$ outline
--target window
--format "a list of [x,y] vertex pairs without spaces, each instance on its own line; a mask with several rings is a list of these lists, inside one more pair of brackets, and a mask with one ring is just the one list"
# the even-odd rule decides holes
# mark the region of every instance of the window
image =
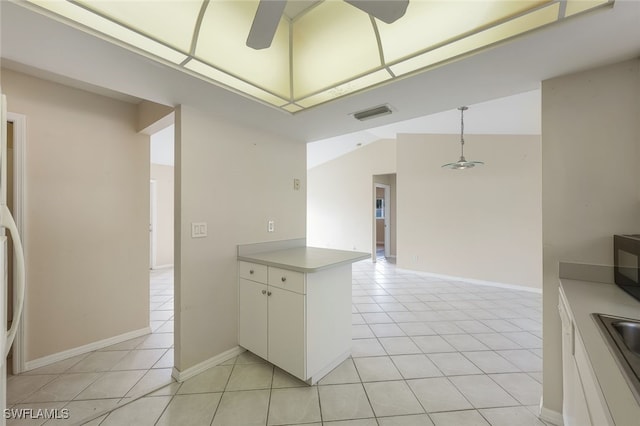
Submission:
[[376,204],[375,217],[378,219],[383,219],[384,217],[384,199],[382,198],[377,198],[376,200]]

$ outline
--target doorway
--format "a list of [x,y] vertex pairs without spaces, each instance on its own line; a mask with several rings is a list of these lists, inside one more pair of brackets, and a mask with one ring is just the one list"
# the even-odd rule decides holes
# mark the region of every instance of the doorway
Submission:
[[376,184],[375,215],[375,223],[376,259],[387,258],[390,254],[390,225],[389,221],[390,217],[390,186],[383,184]]
[[[150,172],[149,195],[150,205],[149,228],[149,323],[152,334],[158,339],[169,341],[173,341],[174,329],[174,155],[174,125],[172,124],[150,135]],[[174,366],[173,349],[169,349],[159,362],[163,366]]]
[[150,136],[150,218],[149,222],[150,250],[150,270],[173,268],[174,230],[174,157],[173,153],[174,145],[174,126],[171,125],[151,135]]
[[380,260],[395,263],[396,253],[396,234],[395,230],[396,226],[395,207],[396,199],[395,195],[396,191],[396,174],[373,175],[373,205],[372,260],[375,262]]

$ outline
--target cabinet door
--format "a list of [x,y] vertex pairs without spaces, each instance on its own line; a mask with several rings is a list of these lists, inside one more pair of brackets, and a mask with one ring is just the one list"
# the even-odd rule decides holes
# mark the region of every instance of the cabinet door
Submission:
[[302,380],[306,380],[305,361],[304,363],[305,339],[305,296],[303,295],[273,287],[269,287],[270,294],[268,307],[269,315],[268,328],[269,332],[268,351],[268,360],[272,363]]
[[591,426],[592,424],[590,415],[581,379],[574,361],[571,366],[572,370],[571,377],[572,381],[569,396],[571,399],[571,409],[569,413],[568,419],[565,419],[565,426]]
[[268,340],[267,327],[267,287],[266,285],[243,279],[239,280],[239,332],[238,336],[239,344],[246,349],[267,360],[268,353],[267,338]]
[[575,361],[574,354],[576,345],[575,338],[575,327],[566,307],[566,303],[561,293],[558,307],[562,325],[562,355],[563,377],[563,421],[565,426],[591,426],[591,421],[582,384]]

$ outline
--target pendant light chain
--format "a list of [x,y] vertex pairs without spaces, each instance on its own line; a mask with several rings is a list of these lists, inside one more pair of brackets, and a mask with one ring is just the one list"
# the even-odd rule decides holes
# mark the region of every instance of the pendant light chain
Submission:
[[441,167],[445,168],[444,167],[452,169],[461,170],[475,167],[477,165],[483,165],[484,163],[480,161],[467,161],[464,156],[464,111],[469,108],[465,106],[462,106],[457,109],[461,112],[460,125],[461,130],[460,132],[460,136],[461,154],[460,158],[457,162],[451,163],[446,164]]
[[464,111],[468,108],[463,106],[464,107],[458,107],[461,112],[461,157],[464,158]]

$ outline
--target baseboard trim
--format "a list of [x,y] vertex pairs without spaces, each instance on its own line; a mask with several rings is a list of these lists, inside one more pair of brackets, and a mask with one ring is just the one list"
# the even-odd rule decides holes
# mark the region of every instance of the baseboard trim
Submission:
[[428,272],[420,271],[408,270],[412,272],[417,272],[424,275],[436,278],[447,280],[453,280],[460,281],[472,284],[488,286],[518,290],[541,294],[542,294],[542,288],[535,288],[516,284],[504,283],[461,277],[447,275]]
[[172,376],[177,382],[182,382],[199,374],[206,370],[243,353],[245,349],[239,346],[233,348],[206,360],[182,371],[178,370],[174,365],[172,372]]
[[25,371],[29,371],[38,368],[76,356],[95,351],[116,344],[151,333],[150,327],[146,327],[141,329],[136,330],[115,336],[78,347],[49,355],[29,361],[25,362]]
[[563,426],[564,424],[562,413],[552,410],[543,407],[543,400],[541,397],[539,408],[539,413],[538,417],[545,422],[550,423],[557,426]]

